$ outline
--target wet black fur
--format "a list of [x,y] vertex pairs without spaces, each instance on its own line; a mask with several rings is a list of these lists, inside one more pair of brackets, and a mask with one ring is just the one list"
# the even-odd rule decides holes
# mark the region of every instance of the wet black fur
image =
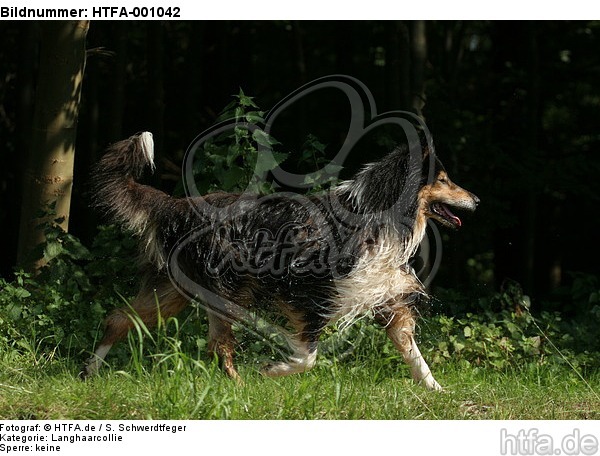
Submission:
[[[133,137],[112,146],[98,165],[95,175],[96,204],[118,222],[134,231],[141,238],[142,254],[142,271],[146,271],[145,283],[169,280],[172,261],[195,283],[222,298],[221,303],[232,303],[247,309],[258,308],[275,311],[284,303],[305,323],[301,339],[315,345],[321,331],[328,323],[335,309],[335,280],[348,276],[366,251],[378,242],[383,232],[392,226],[400,238],[412,235],[417,206],[416,194],[427,181],[429,159],[422,160],[423,155],[412,161],[408,149],[400,147],[356,176],[354,180],[324,194],[307,197],[288,193],[262,196],[244,194],[214,193],[197,198],[178,199],[136,181],[147,162]],[[157,264],[145,254],[150,233],[154,249],[162,253],[164,262]],[[215,312],[235,314],[229,306],[206,302]],[[145,220],[134,227],[130,224],[137,217]],[[189,241],[181,249],[182,239]],[[263,248],[271,241],[271,250]],[[258,233],[268,234],[260,240]],[[436,158],[436,166],[442,166]],[[177,258],[171,255],[176,250]]]

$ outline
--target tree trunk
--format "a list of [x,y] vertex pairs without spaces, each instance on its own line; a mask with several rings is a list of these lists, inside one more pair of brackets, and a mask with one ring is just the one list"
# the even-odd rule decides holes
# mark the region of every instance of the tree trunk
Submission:
[[130,27],[128,23],[124,21],[112,23],[112,31],[114,35],[115,49],[114,59],[111,63],[111,99],[108,123],[107,128],[107,136],[108,142],[112,143],[123,139],[123,118],[125,110],[125,97],[126,77],[127,55],[127,32]]
[[304,85],[307,81],[307,73],[305,56],[303,40],[303,33],[302,26],[300,21],[293,21],[292,26],[292,30],[294,41],[294,45],[296,66],[298,73],[298,86]]
[[426,98],[425,93],[425,69],[427,58],[427,49],[426,28],[425,21],[420,20],[411,22],[411,107],[413,112],[423,118],[423,109],[425,105]]
[[[39,23],[30,20],[22,25],[19,37],[19,50],[17,71],[16,100],[16,153],[12,162],[15,167],[15,176],[7,182],[6,197],[0,199],[2,205],[8,214],[14,214],[15,218],[20,216],[22,204],[22,186],[21,177],[24,173],[25,167],[26,152],[30,149],[35,87],[35,79],[39,39]],[[2,269],[2,273],[10,273],[16,261],[18,240],[18,220],[11,222],[6,228],[0,246],[4,254]]]
[[[538,137],[540,93],[540,64],[536,24],[530,23],[527,29],[529,66],[528,70],[529,76],[529,91],[527,101],[528,126],[527,130],[528,134],[527,142],[528,146],[527,153],[534,157],[539,156]],[[536,227],[538,194],[539,190],[530,180],[526,188],[526,195],[524,199],[525,207],[525,218],[524,222],[525,244],[523,252],[524,278],[523,288],[530,294],[535,290]]]
[[[44,231],[40,224],[56,219],[60,220],[59,225],[63,230],[68,231],[71,193],[72,188],[76,130],[85,63],[85,40],[89,26],[89,21],[49,21],[42,24],[42,29],[38,83],[36,93],[31,147],[24,176],[23,200],[17,260],[20,266],[37,271],[44,263],[44,259],[32,257],[35,248],[46,240]],[[51,205],[55,207],[53,216],[41,216]]]
[[389,23],[387,27],[388,37],[388,53],[386,65],[386,80],[388,109],[393,110],[401,109],[404,110],[410,110],[411,103],[410,72],[410,48],[409,33],[407,25],[403,22],[399,21],[394,21]]

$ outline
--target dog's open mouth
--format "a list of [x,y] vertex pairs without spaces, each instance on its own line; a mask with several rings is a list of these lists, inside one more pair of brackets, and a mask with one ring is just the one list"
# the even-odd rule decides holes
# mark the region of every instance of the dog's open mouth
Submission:
[[460,218],[450,211],[447,205],[437,202],[432,204],[431,205],[431,210],[434,214],[438,216],[438,220],[444,223],[453,228],[458,228],[462,226],[462,223]]

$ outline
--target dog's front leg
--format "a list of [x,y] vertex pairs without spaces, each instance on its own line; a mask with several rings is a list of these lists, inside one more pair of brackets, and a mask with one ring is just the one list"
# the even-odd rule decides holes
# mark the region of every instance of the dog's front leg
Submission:
[[[413,336],[410,336],[408,341],[401,342],[402,346],[401,350],[404,361],[411,367],[411,374],[415,382],[422,384],[428,389],[440,391],[443,389],[435,379],[428,365],[424,359],[415,341]],[[389,336],[397,347],[400,345],[396,342],[395,337],[388,332]]]
[[429,367],[423,357],[414,339],[415,321],[410,305],[394,303],[394,305],[387,305],[377,310],[375,314],[377,321],[385,327],[388,336],[402,355],[404,360],[410,367],[412,377],[415,382],[422,385],[431,390],[441,391],[442,388],[433,376]]

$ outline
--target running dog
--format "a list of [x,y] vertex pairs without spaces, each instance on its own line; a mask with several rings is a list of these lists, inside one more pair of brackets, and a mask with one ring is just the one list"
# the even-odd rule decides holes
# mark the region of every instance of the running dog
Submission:
[[193,299],[204,300],[209,321],[208,348],[210,355],[217,356],[227,376],[240,379],[234,364],[235,341],[231,326],[248,312],[264,309],[284,317],[287,322],[287,337],[292,353],[287,360],[265,366],[262,371],[266,376],[281,376],[307,371],[315,365],[320,334],[327,325],[340,320],[348,322],[371,311],[410,367],[413,379],[431,390],[441,390],[415,342],[415,307],[426,294],[424,287],[409,263],[424,236],[428,218],[455,230],[463,224],[450,208],[474,211],[480,201],[476,196],[453,183],[430,145],[398,147],[381,160],[368,165],[353,178],[320,195],[309,196],[287,193],[260,195],[215,192],[196,197],[176,198],[138,182],[145,168],[155,166],[152,134],[144,132],[112,145],[96,167],[94,185],[95,205],[140,239],[143,277],[139,292],[129,307],[116,310],[107,317],[104,336],[81,372],[82,379],[96,373],[111,347],[126,336],[137,318],[149,327],[155,326],[158,319],[176,315]]

